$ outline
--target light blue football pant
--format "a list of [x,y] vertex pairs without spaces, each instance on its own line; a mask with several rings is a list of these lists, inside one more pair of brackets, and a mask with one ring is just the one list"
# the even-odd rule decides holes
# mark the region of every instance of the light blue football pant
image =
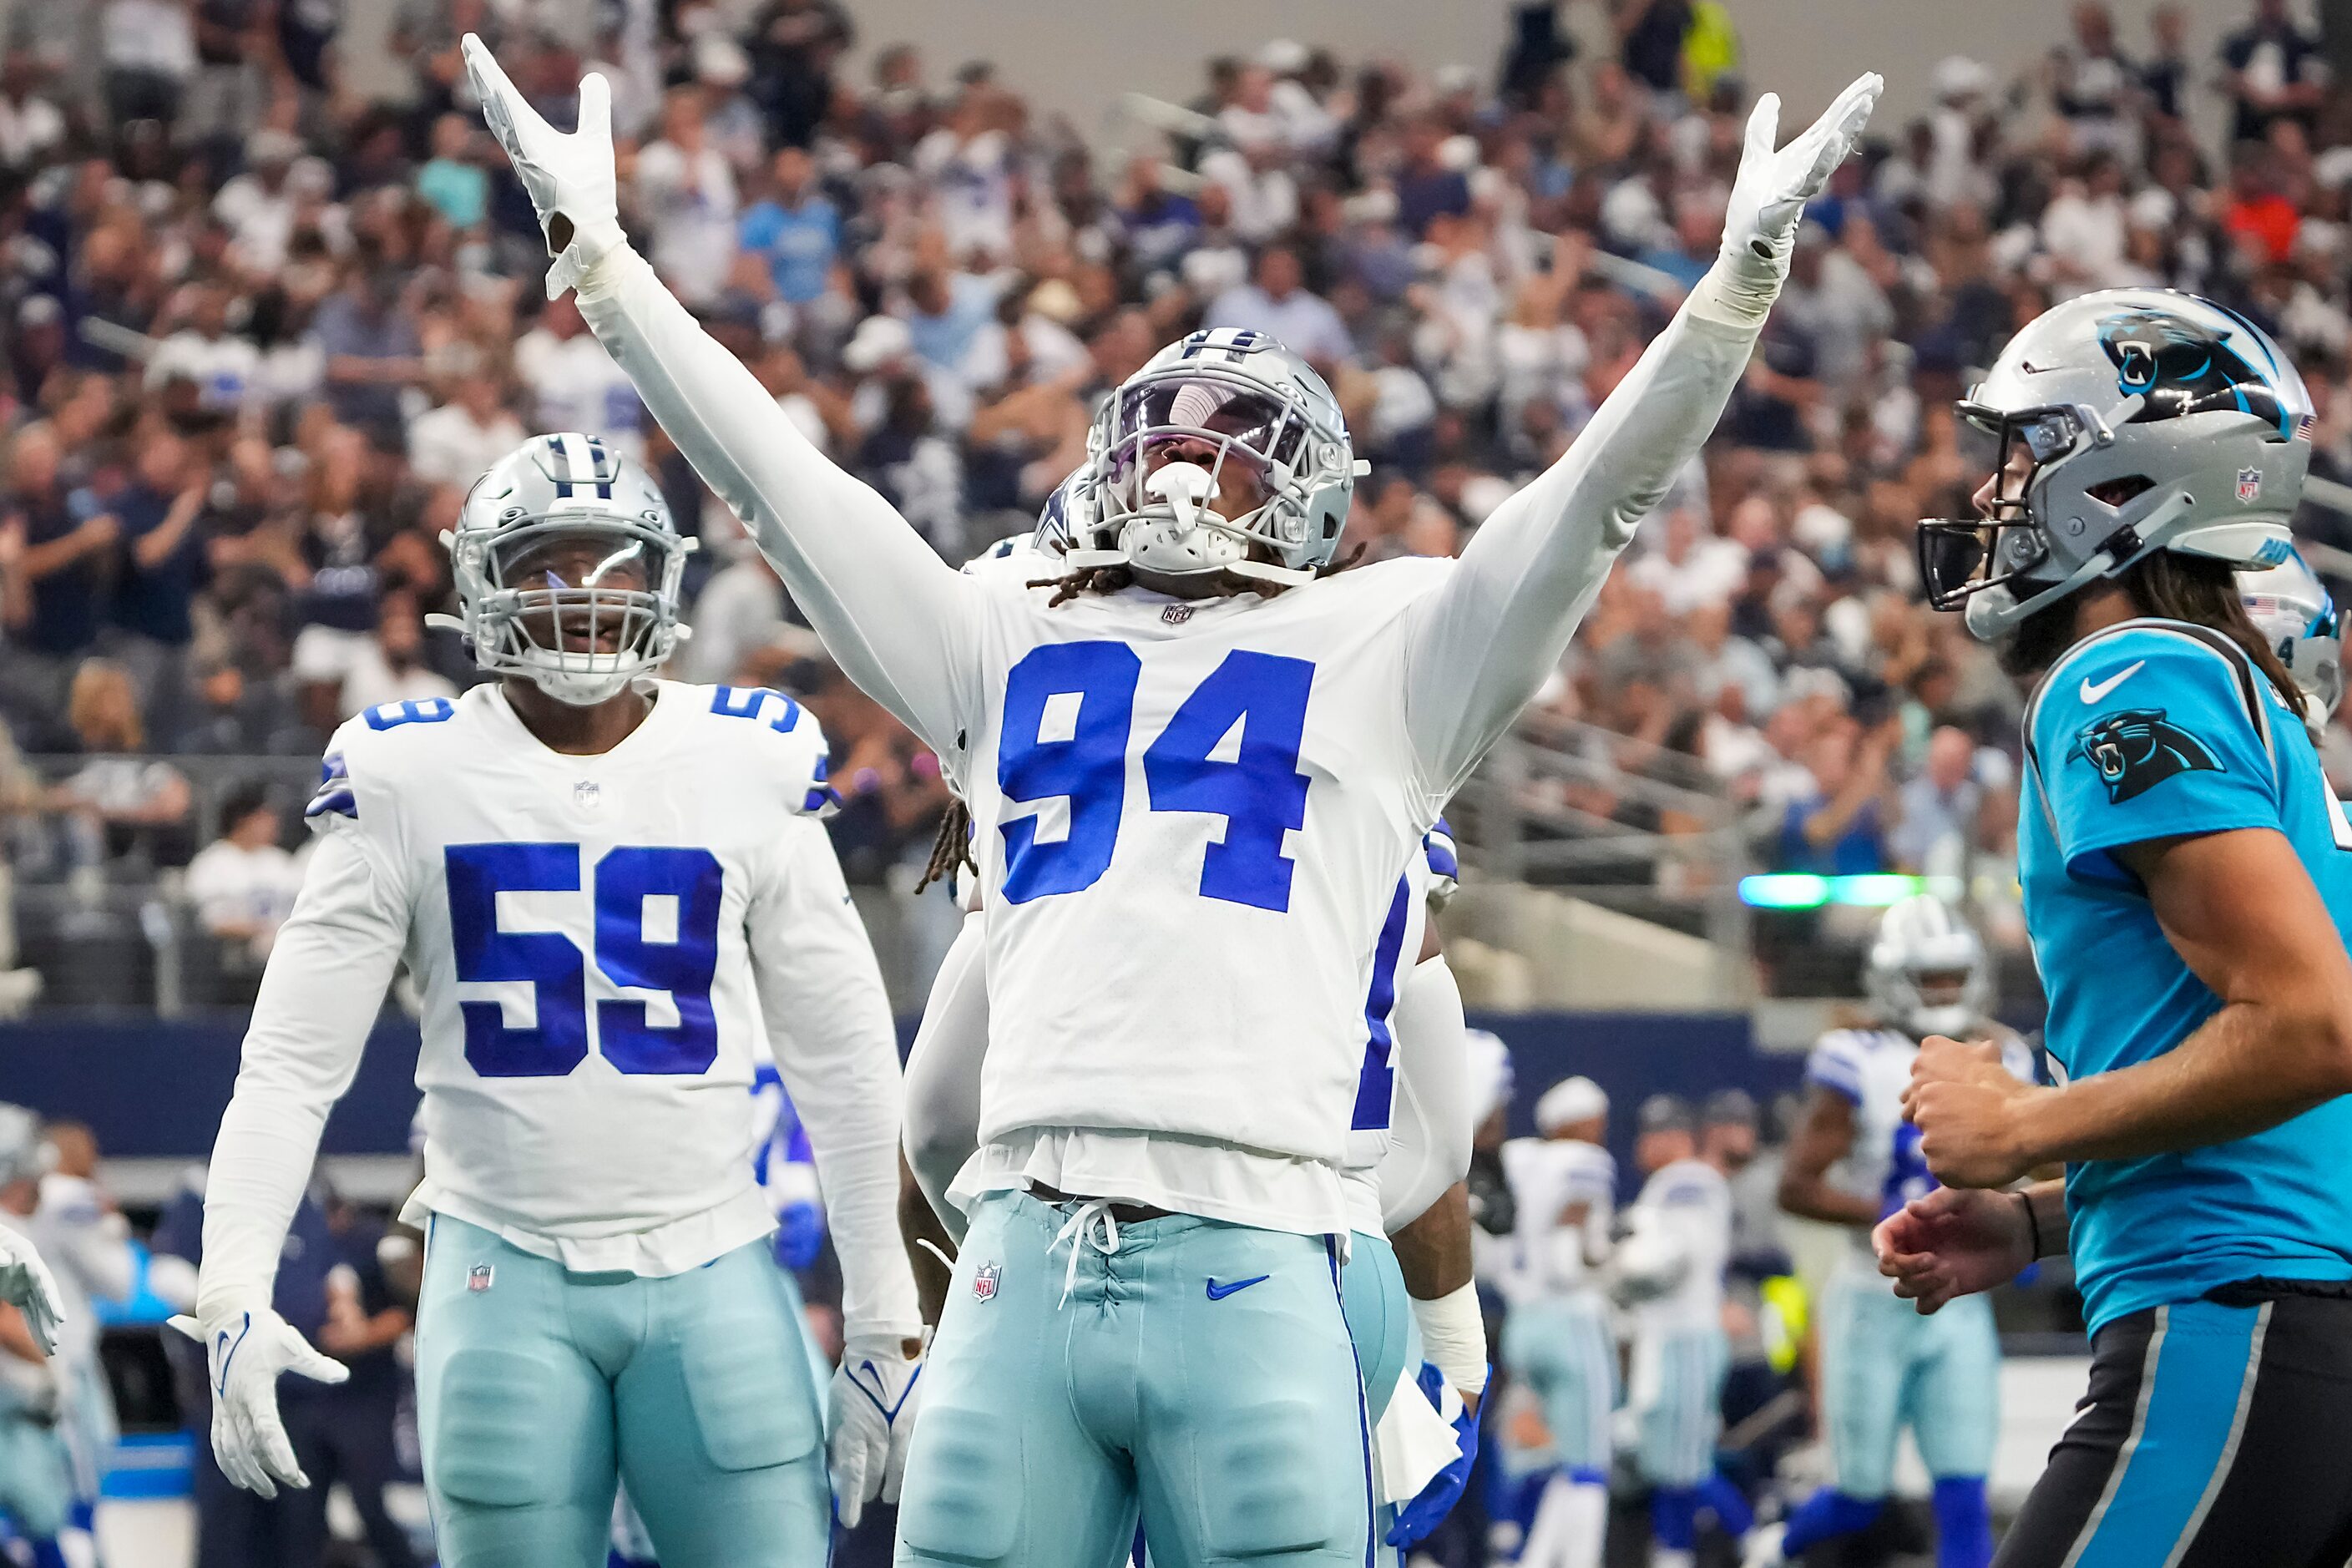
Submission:
[[1172,1215],[1105,1230],[1101,1208],[1005,1191],[976,1203],[932,1348],[900,1506],[898,1563],[1105,1568],[1130,1545],[1139,1519],[1160,1568],[1247,1559],[1276,1568],[1364,1563],[1370,1545],[1369,1435],[1356,1361],[1341,1310],[1337,1262],[1326,1239]]
[[1720,1428],[1721,1391],[1728,1367],[1728,1342],[1719,1325],[1649,1331],[1635,1343],[1633,1384],[1639,1418],[1639,1467],[1643,1478],[1654,1487],[1686,1488],[1697,1486],[1714,1473],[1716,1443]]
[[19,1408],[0,1408],[0,1513],[5,1514],[18,1533],[32,1541],[47,1541],[58,1535],[68,1523],[76,1494],[67,1446],[58,1427]]
[[1510,1374],[1536,1394],[1553,1439],[1557,1465],[1572,1475],[1609,1469],[1612,1452],[1612,1419],[1617,1398],[1617,1352],[1603,1304],[1596,1294],[1582,1292],[1516,1303],[1506,1318],[1501,1339],[1502,1356]]
[[1935,1479],[1987,1476],[1998,1436],[1999,1342],[1990,1303],[1982,1295],[1958,1298],[1931,1316],[1923,1316],[1876,1276],[1851,1267],[1840,1270],[1824,1291],[1817,1317],[1824,1415],[1838,1491],[1859,1500],[1883,1500],[1890,1490],[1900,1428],[1909,1425],[1927,1469]]
[[417,1374],[425,1473],[444,1568],[602,1568],[618,1483],[625,1481],[665,1568],[802,1568],[824,1563],[830,1533],[830,1497],[818,1401],[799,1321],[764,1240],[746,1245],[698,1269],[659,1279],[623,1274],[574,1274],[466,1223],[436,1215],[429,1235],[417,1334]]

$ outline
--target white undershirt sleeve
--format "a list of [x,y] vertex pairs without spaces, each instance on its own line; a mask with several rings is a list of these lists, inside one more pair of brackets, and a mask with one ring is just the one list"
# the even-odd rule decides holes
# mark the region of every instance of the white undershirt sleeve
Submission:
[[1686,304],[1613,391],[1562,458],[1499,506],[1477,530],[1445,583],[1407,610],[1406,721],[1423,786],[1436,801],[1449,797],[1555,668],[1614,560],[1712,430],[1750,356],[1761,325],[1734,326]]
[[602,343],[631,377],[646,405],[717,495],[740,517],[833,656],[853,680],[941,754],[952,754],[963,708],[954,683],[973,667],[979,586],[947,564],[879,493],[831,462],[805,437],[746,367],[708,334],[635,253],[624,244],[601,256],[578,284],[578,307]]
[[748,939],[764,1020],[778,1072],[807,1132],[843,1276],[845,1331],[847,1336],[916,1337],[923,1331],[912,1275],[901,1243],[897,1216],[901,1085],[893,1021],[877,961],[826,834],[812,818],[793,818],[746,911]]
[[396,876],[351,827],[324,831],[309,863],[299,896],[271,950],[243,1047],[239,1073],[218,1131],[205,1186],[203,1249],[196,1303],[200,1321],[269,1300],[284,1237],[311,1174],[321,1131],[330,1110],[351,1083],[408,936],[408,903]]
[[904,1142],[908,1165],[936,1215],[960,1246],[968,1226],[963,1212],[946,1196],[955,1175],[978,1149],[982,1073],[988,1040],[989,1014],[984,965],[984,916],[976,911],[964,915],[962,926],[935,976],[907,1064]]
[[1467,1174],[1473,1142],[1465,1015],[1458,986],[1442,952],[1416,963],[1399,989],[1391,1026],[1397,1052],[1398,1092],[1390,1148],[1376,1171],[1386,1233],[1392,1234],[1421,1216],[1446,1190]]

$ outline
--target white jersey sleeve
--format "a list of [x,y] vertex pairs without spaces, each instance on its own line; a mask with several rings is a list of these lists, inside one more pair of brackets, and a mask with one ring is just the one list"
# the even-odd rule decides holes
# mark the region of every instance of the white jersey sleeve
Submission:
[[1415,963],[1401,984],[1391,1021],[1398,1075],[1390,1146],[1375,1170],[1384,1230],[1391,1235],[1412,1222],[1467,1173],[1473,1142],[1465,1016],[1459,988],[1442,953]]
[[810,1142],[843,1274],[845,1334],[905,1337],[922,1331],[911,1272],[899,1239],[897,1214],[900,1085],[894,1029],[879,970],[828,838],[815,821],[802,817],[785,821],[770,873],[752,891],[746,920],[753,973],[776,1067]]
[[273,944],[245,1038],[237,1081],[217,1133],[207,1181],[198,1316],[269,1298],[283,1239],[309,1180],[327,1114],[350,1084],[409,934],[408,900],[401,858],[383,841],[387,812],[366,813],[367,788],[352,778],[339,743],[331,747],[307,817],[320,837],[294,907]]
[[944,757],[961,749],[953,742],[971,708],[976,584],[949,567],[881,495],[832,462],[812,444],[746,367],[706,332],[636,253],[623,244],[601,258],[578,284],[578,306],[598,339],[630,376],[646,406],[717,495],[738,515],[846,674]]
[[1478,528],[1446,582],[1409,611],[1405,712],[1423,784],[1434,807],[1442,805],[1553,670],[1618,553],[1712,431],[1750,355],[1761,326],[1728,325],[1686,305],[1647,349],[1560,459],[1507,500]]
[[948,1200],[950,1184],[980,1146],[981,1079],[988,1046],[989,1002],[985,981],[985,920],[976,909],[964,916],[960,931],[936,973],[906,1066],[905,1149],[908,1165],[934,1212],[961,1244],[964,1225],[961,1208]]

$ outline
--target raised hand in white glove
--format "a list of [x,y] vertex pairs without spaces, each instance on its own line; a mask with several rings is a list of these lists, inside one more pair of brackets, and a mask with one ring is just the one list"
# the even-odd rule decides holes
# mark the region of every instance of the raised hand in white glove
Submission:
[[286,1371],[328,1384],[343,1383],[350,1369],[316,1350],[276,1312],[266,1306],[220,1312],[203,1322],[185,1315],[170,1318],[169,1325],[205,1346],[213,1404],[212,1443],[218,1468],[235,1484],[267,1499],[276,1497],[278,1484],[305,1489],[310,1484],[297,1462],[278,1407],[277,1380]]
[[829,1455],[837,1515],[845,1528],[855,1528],[870,1500],[897,1502],[919,1399],[922,1359],[906,1354],[906,1340],[871,1335],[849,1337],[831,1388],[827,1425]]
[[16,1308],[22,1313],[34,1342],[45,1355],[55,1352],[57,1329],[64,1319],[58,1286],[28,1237],[0,1226],[0,1303]]
[[1869,118],[1885,83],[1876,73],[1866,73],[1852,83],[1817,121],[1785,147],[1774,150],[1780,105],[1777,94],[1766,93],[1758,100],[1747,127],[1742,156],[1728,202],[1721,252],[1710,274],[1715,298],[1745,319],[1759,322],[1769,310],[1788,274],[1794,237],[1804,206],[1824,188],[1832,172],[1848,155]]
[[551,300],[577,284],[589,267],[625,240],[617,218],[616,181],[611,128],[609,85],[600,73],[589,73],[579,84],[577,129],[569,134],[556,131],[513,85],[480,37],[467,32],[460,45],[466,67],[487,122],[511,162],[534,206],[553,262],[546,278],[546,295]]

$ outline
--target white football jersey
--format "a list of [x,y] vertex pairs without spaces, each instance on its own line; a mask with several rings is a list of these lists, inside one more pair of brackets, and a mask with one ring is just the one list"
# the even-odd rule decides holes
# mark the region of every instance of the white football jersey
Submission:
[[1664,1295],[1634,1305],[1631,1313],[1637,1334],[1680,1331],[1719,1325],[1724,1294],[1724,1273],[1731,1250],[1732,1206],[1728,1184],[1721,1173],[1706,1162],[1694,1158],[1666,1163],[1647,1179],[1628,1218],[1637,1227],[1654,1226],[1675,1238],[1686,1264],[1676,1285]]
[[[1606,1257],[1614,1213],[1616,1172],[1613,1157],[1601,1146],[1581,1141],[1525,1137],[1506,1142],[1499,1152],[1516,1213],[1507,1289],[1512,1300],[1537,1300],[1594,1290],[1598,1285],[1591,1259]],[[1567,1224],[1567,1212],[1580,1205],[1585,1207],[1581,1224]]]
[[336,731],[309,816],[316,828],[356,841],[383,898],[397,902],[409,931],[405,958],[424,996],[419,1060],[425,1174],[407,1213],[446,1212],[580,1268],[664,1273],[696,1265],[765,1233],[773,1221],[753,1179],[748,1101],[765,1026],[752,964],[752,927],[782,921],[786,883],[807,874],[793,846],[823,829],[806,815],[824,804],[825,742],[814,718],[774,690],[661,683],[652,713],[610,752],[585,756],[553,752],[520,722],[497,686],[367,710]]
[[[962,705],[971,719],[954,773],[966,783],[984,886],[992,1036],[983,1080],[983,1142],[1004,1143],[1028,1130],[1109,1129],[1211,1142],[1263,1156],[1263,1177],[1213,1192],[1159,1161],[1157,1190],[1115,1193],[1212,1216],[1295,1229],[1342,1228],[1336,1171],[1384,1131],[1392,1076],[1384,1054],[1385,1017],[1422,903],[1402,879],[1442,803],[1418,775],[1404,730],[1402,612],[1453,563],[1399,560],[1278,595],[1184,601],[1134,589],[1048,605],[1051,594],[992,574],[983,639]],[[992,1185],[1036,1168],[1024,1157]]]
[[[1877,1201],[1882,1218],[1937,1185],[1918,1150],[1918,1129],[1904,1118],[1901,1102],[1918,1049],[1917,1042],[1903,1032],[1890,1028],[1838,1029],[1823,1036],[1807,1058],[1807,1080],[1847,1098],[1853,1105],[1853,1140],[1848,1153],[1829,1172],[1829,1179],[1841,1189]],[[2001,1045],[2004,1065],[2023,1082],[2035,1081],[2034,1053],[2018,1036],[1994,1026],[1990,1036]],[[1868,1230],[1854,1226],[1849,1238],[1857,1257],[1869,1264],[1871,1277],[1879,1279]]]

